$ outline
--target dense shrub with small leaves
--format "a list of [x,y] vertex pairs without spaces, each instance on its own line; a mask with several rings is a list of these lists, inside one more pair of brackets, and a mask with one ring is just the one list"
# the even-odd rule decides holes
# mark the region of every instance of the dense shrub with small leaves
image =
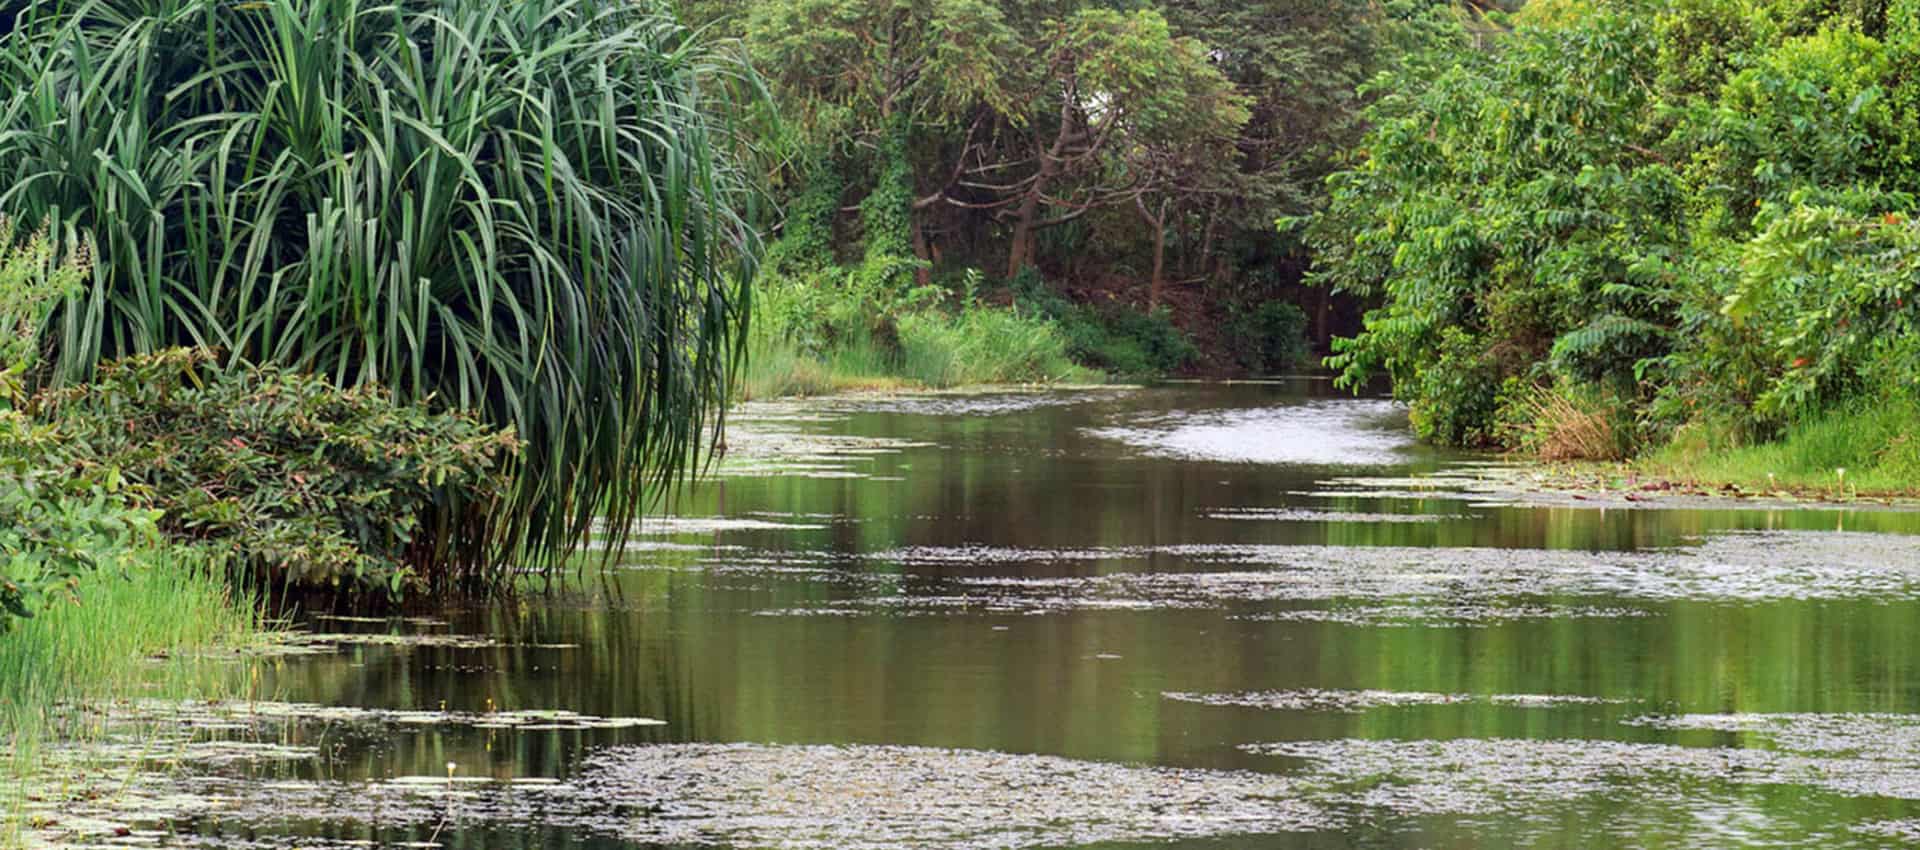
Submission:
[[86,474],[55,468],[47,461],[65,442],[55,430],[30,420],[21,410],[26,377],[36,364],[35,335],[57,301],[76,289],[90,268],[84,241],[76,240],[64,251],[45,230],[21,234],[15,221],[0,215],[0,632],[12,617],[30,617],[38,609],[70,592],[82,573],[105,566],[121,566],[135,546],[153,534],[153,514],[129,509],[114,495],[118,479],[110,468]]
[[[1318,282],[1377,300],[1360,334],[1336,342],[1330,363],[1349,387],[1386,373],[1423,436],[1441,443],[1527,448],[1512,435],[1540,434],[1540,420],[1606,422],[1623,443],[1648,442],[1689,423],[1705,423],[1742,441],[1764,440],[1825,408],[1912,387],[1920,346],[1912,301],[1920,284],[1914,209],[1920,189],[1920,1],[1805,3],[1798,0],[1560,0],[1529,5],[1491,49],[1465,50],[1441,74],[1384,81],[1354,165],[1329,179],[1330,203],[1309,225]],[[1514,400],[1569,399],[1555,406]]]
[[337,387],[320,377],[272,367],[224,369],[204,350],[176,349],[105,365],[94,384],[48,391],[32,400],[33,414],[60,434],[59,462],[72,475],[117,474],[131,503],[160,511],[158,530],[174,542],[201,547],[234,570],[300,586],[379,588],[391,592],[492,583],[502,565],[488,556],[499,550],[477,532],[508,484],[503,463],[519,449],[514,433],[487,428],[470,415],[439,413],[422,404],[399,404],[383,389]]

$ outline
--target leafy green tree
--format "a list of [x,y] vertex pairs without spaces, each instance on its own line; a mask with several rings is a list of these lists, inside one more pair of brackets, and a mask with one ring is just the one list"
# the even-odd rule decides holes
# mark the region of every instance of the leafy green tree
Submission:
[[1034,260],[1036,234],[1102,208],[1139,203],[1144,198],[1165,192],[1201,161],[1233,160],[1232,139],[1249,118],[1246,100],[1214,64],[1207,47],[1195,39],[1178,36],[1160,13],[1145,9],[1128,14],[1093,7],[1043,24],[1046,34],[1018,110],[1002,117],[997,143],[965,162],[957,184],[987,196],[975,206],[1005,209],[1009,227],[1008,276],[1016,275]]
[[1402,73],[1386,81],[1355,165],[1329,179],[1330,202],[1306,231],[1317,253],[1315,281],[1378,300],[1359,335],[1337,342],[1334,364],[1349,387],[1385,372],[1427,438],[1457,444],[1510,444],[1540,409],[1533,392],[1626,405],[1630,427],[1650,436],[1687,421],[1708,420],[1749,440],[1852,396],[1900,387],[1916,346],[1906,308],[1913,271],[1908,260],[1920,99],[1908,72],[1920,55],[1909,21],[1913,3],[1568,0],[1529,5],[1491,51],[1462,50],[1428,83]]
[[996,5],[984,0],[779,0],[754,5],[744,21],[744,40],[755,63],[779,88],[794,120],[802,122],[807,145],[850,153],[855,150],[871,151],[873,185],[862,206],[869,251],[905,255],[913,249],[914,167],[908,155],[911,138],[920,131],[946,129],[978,104],[1003,107],[1008,101],[1007,79],[1025,60],[1023,48]]

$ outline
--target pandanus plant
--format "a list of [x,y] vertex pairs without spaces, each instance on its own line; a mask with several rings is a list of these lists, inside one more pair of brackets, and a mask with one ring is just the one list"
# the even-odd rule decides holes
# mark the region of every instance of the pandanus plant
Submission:
[[449,519],[434,530],[436,557],[456,579],[498,579],[502,567],[550,568],[589,539],[600,517],[616,537],[709,447],[743,343],[756,238],[745,211],[752,200],[719,104],[744,77],[661,10],[621,0],[0,0],[0,209],[93,235],[97,273],[46,325],[50,381],[84,380],[102,360],[181,345],[215,349],[230,361],[276,364],[321,374],[342,385],[384,384],[400,397],[473,410],[525,440],[510,496],[481,525]]

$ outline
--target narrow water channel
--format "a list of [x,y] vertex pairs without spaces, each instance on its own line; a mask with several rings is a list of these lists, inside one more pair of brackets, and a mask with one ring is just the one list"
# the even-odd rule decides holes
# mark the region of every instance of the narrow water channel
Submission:
[[1336,397],[1321,382],[849,399],[746,405],[717,475],[646,526],[603,576],[437,621],[311,621],[314,631],[358,635],[269,665],[261,705],[181,708],[207,737],[252,743],[179,759],[180,772],[150,788],[164,845],[220,847],[742,847],[869,848],[1180,847],[1202,848],[1895,847],[1920,843],[1920,536],[1920,515],[1883,510],[1543,498],[1460,487],[1458,471],[1487,461],[1418,447],[1392,403]]

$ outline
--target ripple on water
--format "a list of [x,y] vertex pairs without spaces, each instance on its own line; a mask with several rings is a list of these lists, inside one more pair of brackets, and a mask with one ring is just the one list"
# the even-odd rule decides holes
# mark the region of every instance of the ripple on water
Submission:
[[1404,463],[1414,442],[1405,426],[1404,408],[1393,402],[1374,400],[1334,400],[1247,410],[1171,413],[1135,423],[1087,429],[1090,435],[1126,444],[1148,456],[1182,460],[1322,466],[1383,466]]

